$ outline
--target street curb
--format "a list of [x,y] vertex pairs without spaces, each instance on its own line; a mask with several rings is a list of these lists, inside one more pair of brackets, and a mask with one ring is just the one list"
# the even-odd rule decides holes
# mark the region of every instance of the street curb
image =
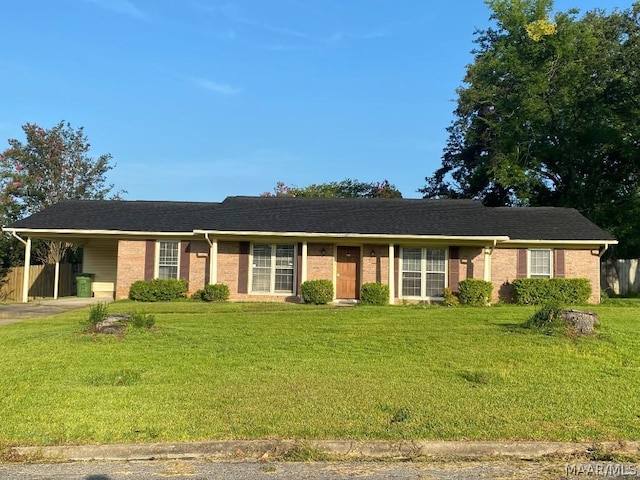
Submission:
[[90,445],[72,446],[16,447],[12,450],[19,455],[47,459],[79,461],[94,461],[98,460],[115,461],[165,459],[193,459],[204,458],[220,460],[277,459],[297,450],[306,449],[316,454],[345,459],[381,459],[435,457],[467,458],[480,457],[503,457],[533,459],[548,456],[586,456],[596,448],[602,451],[640,455],[640,442],[601,442],[595,443],[496,441],[372,441],[328,440],[324,441],[308,440],[233,440],[221,441],[178,443]]

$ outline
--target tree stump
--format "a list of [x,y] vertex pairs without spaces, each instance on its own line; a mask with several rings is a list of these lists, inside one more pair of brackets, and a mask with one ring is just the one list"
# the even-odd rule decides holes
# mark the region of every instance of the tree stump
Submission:
[[94,327],[94,331],[98,333],[113,334],[122,334],[126,327],[126,322],[130,317],[132,315],[126,314],[109,315],[103,320],[97,323]]
[[593,334],[595,331],[595,327],[599,322],[599,318],[597,314],[593,312],[587,312],[575,310],[562,310],[560,316],[562,320],[575,334],[584,335]]

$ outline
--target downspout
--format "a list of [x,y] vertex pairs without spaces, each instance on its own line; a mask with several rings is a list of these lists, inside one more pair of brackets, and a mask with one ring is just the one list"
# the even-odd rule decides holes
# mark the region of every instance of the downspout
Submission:
[[25,240],[21,237],[14,231],[12,229],[11,234],[14,237],[26,246],[27,242],[26,240]]
[[601,259],[608,249],[610,244],[606,242],[605,241],[603,250],[599,253],[599,258]]
[[218,250],[217,239],[213,239],[213,240],[209,238],[209,233],[204,233],[205,239],[209,245],[209,284],[217,284],[217,256]]

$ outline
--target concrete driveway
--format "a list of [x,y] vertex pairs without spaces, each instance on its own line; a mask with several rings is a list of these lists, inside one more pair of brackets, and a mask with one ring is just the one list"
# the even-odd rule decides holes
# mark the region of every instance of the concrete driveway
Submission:
[[0,305],[0,325],[4,325],[17,322],[24,319],[49,316],[69,311],[83,308],[101,302],[107,302],[111,300],[103,298],[89,298],[65,297],[55,300],[51,299],[35,300],[25,303],[17,303]]

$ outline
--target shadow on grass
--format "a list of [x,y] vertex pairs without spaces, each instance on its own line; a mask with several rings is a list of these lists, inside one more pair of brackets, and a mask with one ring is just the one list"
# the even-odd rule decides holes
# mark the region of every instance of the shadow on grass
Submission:
[[531,332],[531,328],[528,326],[526,321],[522,322],[504,323],[499,323],[489,322],[488,324],[501,330],[505,331],[509,333],[516,333],[525,334]]

